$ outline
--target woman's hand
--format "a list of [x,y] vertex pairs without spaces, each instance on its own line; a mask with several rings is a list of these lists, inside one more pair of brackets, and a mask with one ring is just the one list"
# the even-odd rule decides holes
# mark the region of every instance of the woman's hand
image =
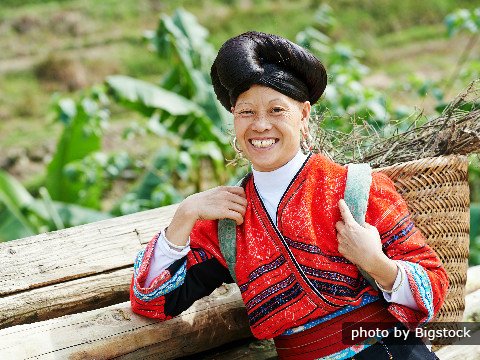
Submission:
[[338,250],[346,259],[368,271],[369,266],[377,259],[383,255],[380,236],[377,229],[373,226],[367,223],[363,226],[356,222],[351,213],[345,201],[341,199],[338,204],[343,221],[338,221],[336,225],[338,244]]
[[247,204],[245,192],[242,187],[234,186],[221,186],[206,191],[191,195],[181,202],[167,230],[166,235],[167,239],[172,243],[176,245],[185,246],[191,231],[197,220],[203,220],[230,219],[234,220],[238,225],[242,224]]
[[396,263],[385,255],[382,250],[382,246],[380,236],[377,228],[367,223],[363,226],[356,222],[345,202],[342,198],[339,202],[340,211],[343,220],[336,223],[338,245],[339,252],[347,259],[370,274],[383,288],[388,290],[392,288],[398,271]]
[[245,192],[243,188],[238,186],[221,186],[202,192],[194,194],[185,199],[183,206],[190,207],[189,211],[196,220],[232,219],[240,226],[243,222],[243,218],[246,210],[247,202]]

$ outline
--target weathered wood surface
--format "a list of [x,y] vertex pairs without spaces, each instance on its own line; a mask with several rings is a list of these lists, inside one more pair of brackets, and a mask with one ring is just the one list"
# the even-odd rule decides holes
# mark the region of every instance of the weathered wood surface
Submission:
[[[465,298],[465,308],[463,316],[463,320],[466,321],[474,321],[479,322],[480,320],[480,289],[468,294]],[[467,279],[467,283],[468,285],[468,281]]]
[[[454,360],[458,359],[467,360],[476,360],[480,359],[480,343],[475,345],[453,345],[445,346],[436,351],[436,355],[442,360]],[[465,297],[465,310],[463,316],[463,321],[479,321],[480,309],[480,288],[470,293]],[[476,281],[475,277],[471,274],[478,272],[478,267],[472,271],[469,270],[467,277],[467,289],[472,289],[475,287],[470,284]]]
[[11,325],[47,319],[65,314],[92,309],[126,300],[134,258],[137,252],[144,247],[154,234],[169,223],[178,205],[165,207],[58,231],[0,244],[0,256],[2,260],[2,267],[0,281],[0,328]]
[[178,358],[177,360],[253,360],[274,360],[278,359],[277,353],[274,344],[272,340],[258,340],[252,337],[244,339],[238,340],[204,352],[194,354],[196,355]]
[[158,230],[167,225],[173,216],[176,205],[165,207],[107,220],[30,237],[0,244],[0,255],[2,259],[2,276],[0,280],[0,295],[5,295],[28,289],[49,285],[125,267],[132,265],[136,252],[143,247]]
[[6,296],[0,299],[0,328],[49,319],[69,314],[95,309],[129,300],[129,285],[132,275],[132,265],[128,268],[56,284],[21,292]]
[[435,352],[436,355],[442,360],[476,360],[480,359],[480,344],[478,345],[454,345],[446,346]]
[[246,312],[237,287],[232,285],[225,285],[215,291],[211,296],[198,301],[190,308],[177,317],[165,322],[144,318],[133,313],[128,302],[110,306],[105,308],[36,323],[14,326],[0,331],[0,359],[40,359],[44,360],[49,359],[158,359],[167,360],[209,349],[234,340],[251,336],[246,317]]
[[476,265],[478,266],[473,266],[468,268],[467,273],[466,292],[466,294],[469,294],[475,291],[480,289],[480,265]]

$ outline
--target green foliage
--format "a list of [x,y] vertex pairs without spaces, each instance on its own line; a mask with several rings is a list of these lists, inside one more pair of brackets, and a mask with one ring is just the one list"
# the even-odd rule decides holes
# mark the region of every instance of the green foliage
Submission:
[[470,249],[469,262],[470,266],[480,265],[480,224],[479,226],[480,220],[480,202],[478,203],[472,203],[470,207]]
[[16,0],[2,0],[2,6],[17,7],[34,4],[44,4],[50,2],[57,2],[55,3],[62,2],[68,2],[72,0],[24,0],[20,1]]
[[45,188],[40,189],[41,199],[36,199],[30,195],[26,189],[14,178],[5,172],[0,170],[0,242],[11,240],[49,231],[57,230],[65,227],[76,226],[87,223],[102,220],[111,217],[109,214],[102,213],[76,205],[53,201]]
[[[329,30],[336,22],[333,17],[330,6],[322,5],[317,12],[315,17],[317,20],[316,27],[308,27],[297,35],[296,42],[317,54],[326,65],[329,75],[329,80],[323,100],[315,105],[314,110],[318,113],[324,114],[329,120],[322,125],[342,131],[349,131],[352,125],[344,119],[354,116],[359,123],[365,121],[381,129],[389,121],[393,110],[389,107],[385,96],[380,92],[362,85],[361,81],[368,73],[370,69],[359,61],[363,53],[354,49],[348,44],[332,40],[326,33],[319,30],[323,28]],[[330,24],[329,28],[323,25]]]
[[461,31],[466,31],[471,33],[478,34],[480,29],[480,8],[477,8],[473,10],[463,9],[459,9],[450,14],[446,16],[445,21],[445,26],[446,24],[448,34],[450,37],[455,35]]
[[[169,71],[165,74],[159,86],[143,81],[123,76],[114,76],[107,78],[106,83],[112,95],[119,103],[148,117],[148,132],[155,134],[166,140],[165,145],[160,148],[155,155],[147,173],[142,177],[136,187],[124,197],[114,209],[114,213],[123,214],[169,204],[180,200],[188,193],[200,191],[204,188],[225,182],[236,170],[226,168],[224,156],[233,156],[229,141],[224,131],[228,123],[228,114],[218,102],[210,82],[209,69],[213,60],[214,52],[213,47],[207,40],[208,31],[198,23],[193,15],[179,8],[172,17],[162,15],[156,31],[147,33],[148,39],[160,57],[171,64]],[[206,184],[204,173],[209,168],[214,176],[209,176]]]
[[469,156],[469,165],[468,169],[470,188],[470,199],[472,203],[480,203],[480,154],[478,154]]
[[56,148],[56,152],[47,168],[46,187],[54,200],[81,204],[88,207],[100,208],[101,193],[102,187],[92,183],[85,185],[71,168],[67,168],[68,164],[83,159],[88,155],[101,149],[102,126],[108,118],[108,112],[104,107],[106,99],[101,92],[94,92],[92,97],[87,96],[77,103],[70,99],[61,99],[56,105],[56,119],[64,124],[64,130]]
[[155,110],[163,110],[174,116],[195,114],[201,112],[201,109],[193,102],[173,92],[161,88],[153,84],[144,81],[131,78],[127,76],[117,75],[107,77],[106,83],[117,101],[121,104],[134,110],[138,111],[147,116],[151,116]]

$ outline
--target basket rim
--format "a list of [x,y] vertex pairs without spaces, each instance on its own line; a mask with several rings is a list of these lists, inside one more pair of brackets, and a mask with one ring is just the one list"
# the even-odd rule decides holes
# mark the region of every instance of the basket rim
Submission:
[[430,157],[423,158],[395,164],[372,169],[373,172],[379,172],[392,169],[399,168],[411,165],[438,166],[445,165],[449,163],[455,162],[460,163],[465,162],[463,163],[468,163],[468,157],[465,155],[451,154],[449,155],[445,155]]

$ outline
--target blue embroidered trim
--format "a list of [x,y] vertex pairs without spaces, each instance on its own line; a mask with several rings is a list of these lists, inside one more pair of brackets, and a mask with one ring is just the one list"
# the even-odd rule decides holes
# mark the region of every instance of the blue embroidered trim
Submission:
[[309,279],[310,281],[316,289],[324,294],[328,294],[334,296],[353,298],[358,297],[358,293],[362,290],[369,285],[366,281],[362,282],[358,288],[352,289],[347,286],[339,284],[334,284],[314,279]]
[[418,264],[406,261],[402,261],[402,265],[405,265],[405,271],[412,276],[414,280],[417,285],[420,295],[428,313],[427,318],[423,323],[430,321],[433,317],[434,313],[433,300],[432,289],[431,285],[430,280],[424,268]]
[[384,249],[388,248],[391,244],[397,241],[402,238],[406,237],[411,231],[414,227],[414,226],[413,222],[409,221],[407,225],[400,231],[394,235],[382,245],[383,250]]
[[242,293],[248,290],[248,288],[251,282],[252,282],[261,276],[281,266],[286,261],[283,255],[280,255],[280,256],[271,262],[262,266],[261,266],[257,269],[251,272],[248,277],[250,279],[244,284],[238,284],[239,288]]
[[138,253],[134,263],[134,276],[136,277],[138,273],[141,263],[143,259],[144,255],[146,249],[142,249],[144,250],[139,251],[139,253]]
[[274,294],[286,288],[292,284],[295,280],[294,274],[292,274],[282,281],[278,283],[271,285],[265,290],[260,293],[254,297],[245,304],[247,311],[251,310],[255,306]]
[[340,282],[347,284],[353,287],[358,287],[364,278],[357,277],[352,277],[334,271],[322,270],[306,266],[307,265],[300,265],[305,274],[319,278],[326,279],[333,281]]
[[[168,293],[182,285],[184,282],[186,274],[186,259],[184,263],[171,278],[159,287],[147,294],[144,294],[138,291],[136,285],[133,286],[135,297],[143,301],[151,301]],[[137,277],[139,268],[143,259],[144,254],[146,250],[141,250],[137,256],[134,266],[134,277]]]
[[290,329],[286,330],[282,335],[289,335],[297,333],[311,328],[319,324],[329,320],[337,316],[344,314],[361,307],[378,300],[380,297],[372,295],[366,294],[363,295],[361,303],[357,306],[349,305],[339,310],[329,314],[323,317],[310,321],[303,325]]
[[284,292],[277,295],[273,297],[255,310],[249,313],[248,316],[251,327],[257,322],[267,315],[272,314],[274,310],[278,308],[291,301],[302,294],[303,290],[300,285],[297,283]]

